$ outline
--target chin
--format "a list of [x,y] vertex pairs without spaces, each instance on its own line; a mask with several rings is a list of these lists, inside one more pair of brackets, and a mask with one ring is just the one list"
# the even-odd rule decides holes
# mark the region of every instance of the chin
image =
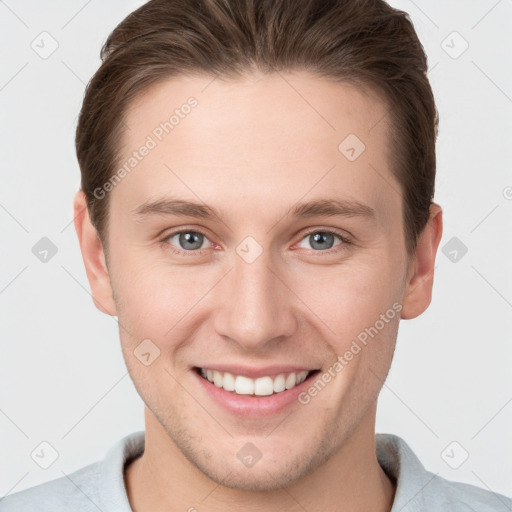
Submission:
[[259,491],[268,492],[283,489],[291,486],[308,472],[306,468],[297,468],[296,466],[292,474],[288,469],[279,468],[277,471],[275,467],[271,469],[266,467],[264,463],[260,461],[261,466],[257,468],[240,468],[234,469],[224,466],[215,470],[205,467],[198,467],[204,474],[221,486],[242,491]]
[[[187,459],[200,471],[214,482],[224,487],[244,491],[273,491],[290,487],[313,472],[330,458],[335,451],[334,447],[324,439],[315,447],[295,446],[295,451],[290,447],[284,451],[276,450],[271,453],[265,453],[254,465],[247,467],[236,457],[236,453],[230,448],[225,446],[223,450],[218,447],[214,450],[209,449],[203,450],[199,446],[190,451],[183,444],[181,448]],[[231,459],[230,463],[225,462]],[[237,448],[236,452],[241,451]]]

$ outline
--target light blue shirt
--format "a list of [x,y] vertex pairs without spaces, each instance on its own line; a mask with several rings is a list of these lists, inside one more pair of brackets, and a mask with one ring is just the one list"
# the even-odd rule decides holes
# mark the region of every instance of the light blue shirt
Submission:
[[[108,452],[103,460],[98,461],[67,475],[0,498],[0,512],[132,512],[124,483],[124,464],[143,453],[145,435],[143,430],[131,434],[118,441]],[[398,436],[387,434],[376,434],[377,456],[379,463],[390,478],[396,480],[397,486],[392,512],[512,512],[512,499],[472,485],[449,481],[426,470],[406,442]]]

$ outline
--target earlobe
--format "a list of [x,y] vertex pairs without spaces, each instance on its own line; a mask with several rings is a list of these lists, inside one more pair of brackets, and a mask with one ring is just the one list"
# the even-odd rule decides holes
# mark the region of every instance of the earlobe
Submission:
[[416,317],[423,313],[428,307],[431,301],[434,275],[435,260],[443,229],[442,213],[442,209],[437,203],[432,203],[430,209],[430,216],[427,224],[419,236],[416,250],[410,263],[402,304],[401,319],[411,319]]
[[104,250],[103,246],[95,228],[91,223],[87,206],[87,200],[85,195],[81,189],[76,194],[73,201],[74,217],[74,223],[79,242],[83,260],[91,290],[94,304],[101,311],[112,316],[116,316],[117,314],[115,302],[113,298],[113,292],[106,262]]

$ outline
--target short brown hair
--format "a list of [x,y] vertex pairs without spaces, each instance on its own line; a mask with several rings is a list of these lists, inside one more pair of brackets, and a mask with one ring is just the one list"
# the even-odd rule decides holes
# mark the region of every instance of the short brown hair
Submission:
[[390,169],[402,188],[402,213],[407,252],[410,256],[416,248],[418,235],[426,225],[434,193],[436,164],[435,145],[438,129],[438,115],[427,75],[427,57],[407,13],[390,7],[384,0],[151,0],[125,18],[110,34],[101,51],[102,64],[87,85],[76,131],[76,152],[81,171],[81,187],[87,198],[90,218],[104,246],[107,239],[108,198],[97,200],[94,192],[113,176],[119,161],[125,112],[130,103],[150,86],[175,76],[197,73],[225,77],[235,77],[254,68],[269,73],[280,71],[307,71],[319,76],[368,88],[383,98],[388,109]]

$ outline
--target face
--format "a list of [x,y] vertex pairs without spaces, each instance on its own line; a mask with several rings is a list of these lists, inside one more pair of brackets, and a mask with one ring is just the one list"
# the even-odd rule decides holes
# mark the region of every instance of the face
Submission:
[[[312,472],[363,430],[372,436],[376,399],[391,363],[407,276],[407,263],[401,210],[402,196],[388,164],[386,106],[376,97],[349,86],[301,73],[280,75],[253,75],[230,81],[200,77],[175,78],[146,91],[129,109],[119,168],[138,152],[133,166],[109,192],[108,269],[119,323],[123,354],[131,377],[147,408],[147,429],[179,449],[193,465],[214,481],[239,489],[267,490],[285,487]],[[293,388],[292,370],[309,372],[307,379]],[[214,384],[202,377],[199,368],[211,370]],[[200,208],[183,207],[185,201],[196,203]],[[172,128],[164,124],[175,111]]]

